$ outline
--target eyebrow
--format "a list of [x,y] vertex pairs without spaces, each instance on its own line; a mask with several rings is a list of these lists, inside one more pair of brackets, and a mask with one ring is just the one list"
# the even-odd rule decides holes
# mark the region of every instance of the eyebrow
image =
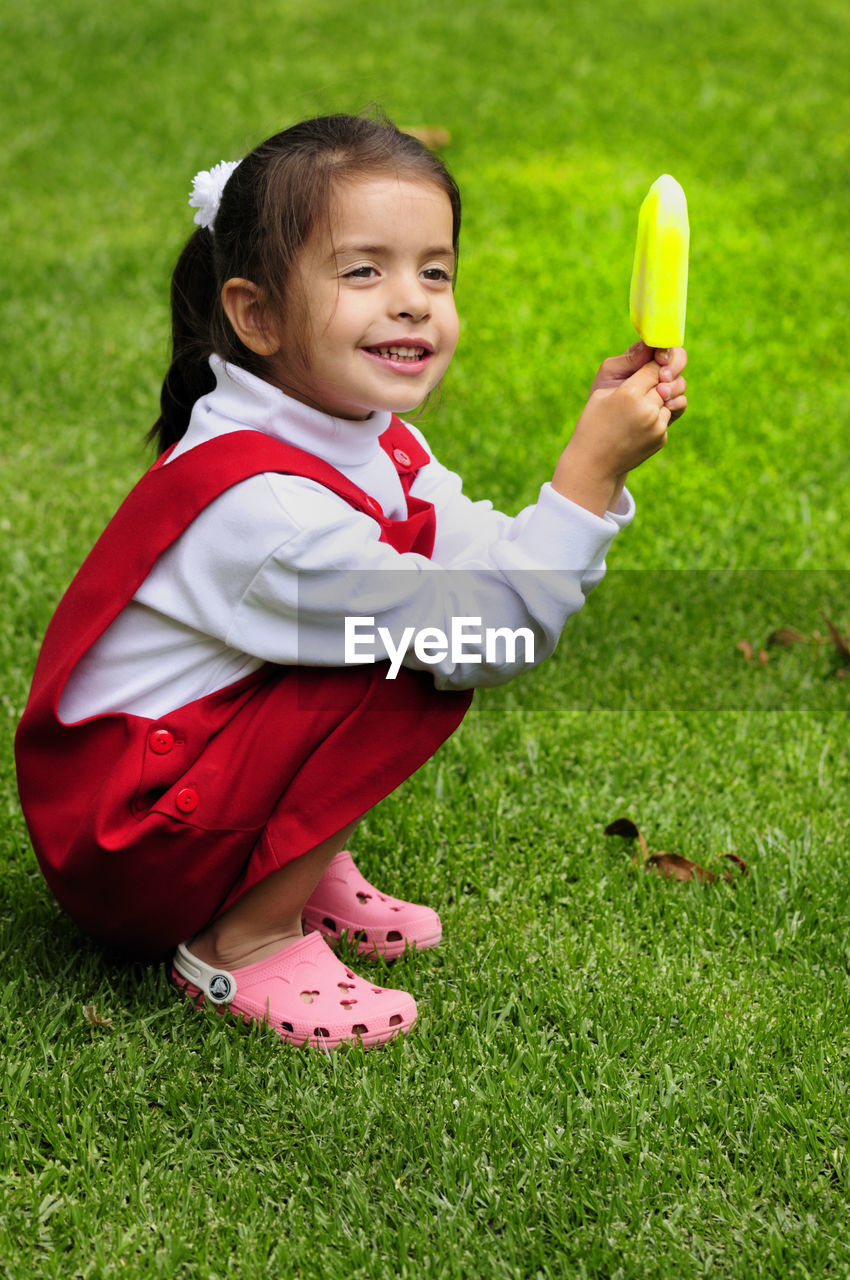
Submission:
[[[378,256],[391,252],[389,246],[383,245],[351,243],[335,246],[331,253],[330,261],[350,254],[370,256]],[[449,245],[439,245],[426,249],[422,257],[455,257],[455,250]]]

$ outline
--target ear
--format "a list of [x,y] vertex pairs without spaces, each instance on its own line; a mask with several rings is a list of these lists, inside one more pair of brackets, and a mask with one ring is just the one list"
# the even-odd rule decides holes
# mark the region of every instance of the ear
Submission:
[[280,339],[267,328],[264,300],[262,290],[250,281],[240,278],[231,278],[224,285],[221,292],[222,306],[238,338],[250,350],[259,355],[268,356],[275,354],[280,348]]

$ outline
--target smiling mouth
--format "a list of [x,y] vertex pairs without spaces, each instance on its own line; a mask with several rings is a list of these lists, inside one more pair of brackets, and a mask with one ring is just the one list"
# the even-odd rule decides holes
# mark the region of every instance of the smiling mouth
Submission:
[[397,361],[417,363],[425,357],[432,353],[428,348],[418,345],[412,346],[397,344],[386,346],[365,348],[370,354]]

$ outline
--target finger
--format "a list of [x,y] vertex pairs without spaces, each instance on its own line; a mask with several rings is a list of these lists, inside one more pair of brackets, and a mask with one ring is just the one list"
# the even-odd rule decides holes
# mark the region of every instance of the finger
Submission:
[[662,381],[663,373],[659,376],[658,393],[666,403],[680,396],[684,395],[687,385],[686,380],[681,377],[671,382]]
[[655,360],[661,367],[660,380],[665,381],[672,381],[678,377],[687,364],[687,353],[684,348],[677,347],[655,351]]
[[683,415],[687,408],[687,399],[684,395],[666,403],[665,407],[670,413],[670,420],[675,421]]

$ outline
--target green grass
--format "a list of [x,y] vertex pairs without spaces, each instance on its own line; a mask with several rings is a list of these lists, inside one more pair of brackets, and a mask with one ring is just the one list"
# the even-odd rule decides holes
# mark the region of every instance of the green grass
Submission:
[[[850,1104],[847,685],[828,646],[798,646],[748,664],[736,646],[788,623],[807,633],[850,622],[847,176],[849,16],[839,3],[540,2],[530,7],[470,0],[403,13],[327,0],[247,0],[235,10],[180,0],[117,8],[80,0],[26,6],[0,0],[5,170],[0,215],[4,352],[0,428],[0,952],[3,958],[0,1264],[6,1277],[445,1277],[848,1277]],[[147,458],[140,441],[154,416],[167,349],[167,279],[190,224],[190,176],[309,112],[360,109],[375,101],[402,124],[443,124],[466,206],[458,296],[463,340],[439,404],[422,423],[440,457],[463,472],[470,492],[516,511],[550,474],[600,359],[631,342],[626,303],[637,206],[651,180],[669,170],[685,185],[691,209],[690,407],[664,452],[632,477],[639,518],[610,554],[611,572],[543,669],[485,696],[434,760],[367,819],[357,849],[367,875],[440,908],[446,940],[438,951],[375,972],[416,995],[422,1014],[414,1035],[379,1052],[311,1055],[182,1004],[159,969],[121,969],[79,936],[54,906],[36,868],[17,803],[10,749],[41,635],[64,585]],[[734,885],[671,884],[632,866],[630,847],[602,830],[621,814],[637,821],[654,849],[679,850],[705,865],[734,851],[752,873]],[[92,1027],[81,1010],[92,1003],[111,1026]]]

